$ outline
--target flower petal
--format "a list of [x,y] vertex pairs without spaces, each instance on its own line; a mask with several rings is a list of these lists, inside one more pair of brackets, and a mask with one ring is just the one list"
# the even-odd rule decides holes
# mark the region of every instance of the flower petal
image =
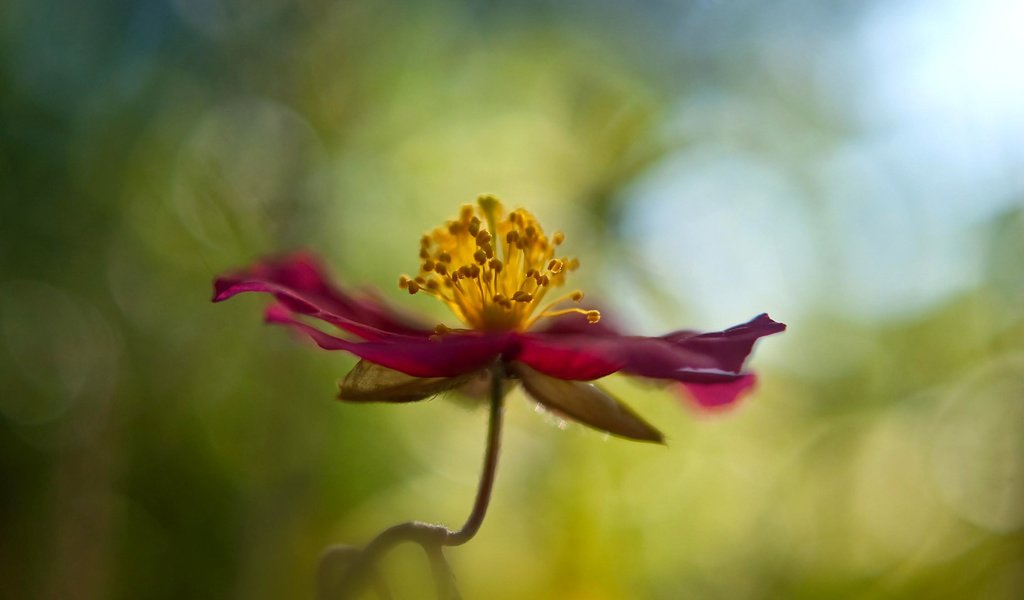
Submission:
[[719,372],[714,357],[677,346],[665,339],[634,336],[598,336],[564,335],[539,333],[521,335],[521,349],[516,359],[549,376],[572,380],[592,380],[620,371],[652,378],[685,380],[690,377],[730,380],[736,378]]
[[316,259],[309,254],[301,253],[286,258],[258,263],[246,270],[218,278],[214,284],[215,291],[213,302],[220,302],[242,292],[264,292],[272,294],[292,311],[320,318],[365,339],[378,339],[388,334],[415,335],[422,336],[431,334],[429,329],[407,316],[400,314],[375,297],[365,294],[359,297],[342,290],[330,282]]
[[663,338],[682,348],[714,357],[717,363],[717,368],[727,371],[738,372],[740,371],[755,342],[761,337],[781,332],[786,329],[786,325],[773,320],[766,314],[761,314],[746,323],[732,327],[723,331],[699,334],[691,331],[683,331],[667,334]]
[[597,329],[591,334],[561,332],[557,330],[522,335],[519,360],[548,375],[564,379],[591,380],[619,371],[651,378],[710,384],[738,381],[745,360],[759,337],[783,331],[786,326],[763,314],[748,322],[719,332],[704,333],[681,331],[658,337],[627,336],[616,333],[614,328]]
[[265,319],[269,322],[289,325],[305,333],[322,348],[330,350],[344,350],[370,362],[416,377],[454,377],[475,371],[494,361],[510,345],[510,338],[504,334],[453,333],[440,337],[423,337],[394,335],[384,339],[369,341],[352,341],[330,335],[296,319],[288,307],[282,304],[275,304],[268,309]]
[[662,434],[636,414],[627,406],[592,384],[578,381],[568,381],[547,376],[521,363],[514,362],[509,365],[509,369],[520,378],[528,394],[539,403],[550,409],[563,414],[583,424],[602,431],[626,438],[645,441],[663,442]]
[[687,382],[682,385],[687,395],[698,407],[708,410],[716,410],[725,408],[735,403],[740,397],[753,388],[756,383],[756,377],[752,374],[746,374],[731,382],[710,384]]
[[476,373],[469,373],[455,377],[414,377],[365,360],[360,360],[339,384],[339,399],[351,402],[381,402],[402,403],[422,400],[458,387],[474,377]]

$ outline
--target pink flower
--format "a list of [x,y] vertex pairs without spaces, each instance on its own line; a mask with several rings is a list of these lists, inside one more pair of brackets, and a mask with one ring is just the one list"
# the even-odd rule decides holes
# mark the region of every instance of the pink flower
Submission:
[[527,393],[542,405],[599,430],[634,439],[662,441],[661,434],[622,403],[589,382],[616,372],[681,383],[701,407],[718,407],[731,404],[755,382],[753,376],[742,368],[757,339],[786,329],[763,313],[746,323],[718,332],[679,331],[656,337],[626,335],[602,322],[599,311],[578,307],[584,295],[577,290],[550,300],[549,296],[580,263],[574,258],[555,255],[565,236],[557,232],[548,239],[534,217],[522,208],[507,213],[493,196],[481,196],[477,207],[464,206],[459,217],[423,236],[420,248],[420,267],[417,277],[402,277],[398,285],[412,294],[427,294],[446,304],[466,327],[429,326],[417,318],[394,310],[370,293],[351,293],[330,282],[316,258],[305,253],[265,262],[215,280],[215,303],[243,292],[269,292],[276,300],[265,313],[268,322],[284,324],[303,332],[324,349],[348,351],[362,359],[340,384],[342,400],[403,402],[420,400],[466,384],[499,361],[508,377],[522,383]]

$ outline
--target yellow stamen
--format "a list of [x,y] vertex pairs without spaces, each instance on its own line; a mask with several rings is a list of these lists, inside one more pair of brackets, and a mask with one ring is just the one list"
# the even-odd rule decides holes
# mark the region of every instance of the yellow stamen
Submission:
[[[597,323],[601,316],[597,311],[574,308],[551,311],[554,306],[567,301],[579,302],[584,295],[577,291],[542,305],[542,301],[548,290],[563,285],[568,272],[575,270],[580,263],[573,257],[555,256],[556,247],[563,243],[565,235],[558,231],[549,239],[534,216],[522,208],[507,213],[495,196],[485,195],[479,198],[477,206],[465,205],[457,217],[423,236],[420,241],[421,270],[416,278],[401,277],[398,286],[412,294],[422,291],[445,303],[459,318],[472,328],[486,330],[525,330],[542,318],[571,314],[581,314],[591,323]],[[452,330],[439,326],[437,333],[442,334]]]

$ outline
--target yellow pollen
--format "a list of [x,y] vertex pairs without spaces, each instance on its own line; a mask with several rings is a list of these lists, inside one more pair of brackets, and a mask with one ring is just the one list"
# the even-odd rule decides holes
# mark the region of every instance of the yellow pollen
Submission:
[[[545,300],[548,291],[564,284],[567,274],[578,267],[579,261],[571,257],[555,255],[556,247],[564,242],[564,234],[557,232],[549,239],[534,216],[523,208],[506,212],[500,201],[492,195],[482,195],[475,206],[463,206],[457,218],[425,234],[420,240],[421,269],[415,278],[401,276],[398,286],[412,295],[422,291],[444,303],[470,328],[482,330],[525,330],[542,318],[578,313],[590,323],[598,323],[600,312],[575,307],[560,309],[556,306],[569,301],[580,302],[584,293],[576,291],[555,300]],[[453,330],[441,325],[435,332],[442,335]]]

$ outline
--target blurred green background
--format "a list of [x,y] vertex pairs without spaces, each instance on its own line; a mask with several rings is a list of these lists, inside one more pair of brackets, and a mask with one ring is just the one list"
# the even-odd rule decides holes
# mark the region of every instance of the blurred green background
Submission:
[[[880,0],[861,2],[694,0],[375,3],[316,0],[6,0],[0,20],[0,597],[15,599],[312,598],[317,555],[330,543],[363,542],[385,525],[411,518],[459,524],[471,506],[484,434],[486,413],[443,399],[408,406],[351,406],[334,402],[335,382],[354,361],[314,349],[261,322],[262,297],[210,305],[212,277],[265,255],[306,247],[322,255],[343,282],[380,287],[394,303],[442,316],[436,302],[399,295],[397,275],[415,269],[419,235],[486,191],[533,210],[583,262],[573,281],[642,333],[727,327],[766,310],[791,330],[761,343],[752,363],[762,378],[757,392],[727,414],[699,414],[667,391],[613,377],[606,384],[668,434],[667,448],[626,442],[540,416],[520,394],[510,399],[505,447],[491,513],[477,540],[450,553],[466,597],[499,599],[1024,598],[1024,85],[1021,5],[1013,0]],[[410,574],[396,586],[417,598],[424,581]],[[416,553],[403,549],[391,566],[416,570]]]

